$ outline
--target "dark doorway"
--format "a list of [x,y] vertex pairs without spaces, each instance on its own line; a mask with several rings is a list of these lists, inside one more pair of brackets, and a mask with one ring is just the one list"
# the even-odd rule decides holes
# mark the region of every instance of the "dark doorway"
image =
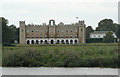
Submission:
[[34,40],[33,41],[32,39],[31,44],[34,44]]
[[77,40],[73,41],[76,43],[74,44],[77,44]]
[[47,44],[48,44],[47,40],[46,39],[44,43]]
[[70,40],[70,44],[73,44],[73,40]]
[[30,42],[31,41],[27,40],[27,44],[30,44]]
[[43,40],[41,40],[40,43],[41,45],[43,42]]
[[36,44],[39,44],[39,42],[40,41],[36,40]]
[[61,41],[57,40],[57,44],[60,44],[60,42]]
[[61,44],[65,44],[63,39],[61,42]]
[[55,41],[51,40],[51,44],[54,44],[54,42]]
[[69,44],[69,42],[70,41],[66,40],[66,44]]

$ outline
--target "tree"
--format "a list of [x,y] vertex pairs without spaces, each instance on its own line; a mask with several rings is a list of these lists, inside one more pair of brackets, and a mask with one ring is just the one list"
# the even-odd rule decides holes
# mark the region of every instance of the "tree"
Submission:
[[89,39],[91,31],[92,32],[94,32],[93,28],[90,26],[89,25],[86,29],[86,38]]
[[114,31],[115,33],[117,26],[117,24],[112,22],[114,21],[111,19],[105,19],[101,20],[98,24],[98,28],[97,26],[96,31]]
[[19,36],[19,28],[15,28],[17,27],[14,25],[12,25],[8,26],[8,20],[2,17],[0,17],[0,20],[2,20],[2,41],[3,45],[6,44],[4,45],[9,45],[10,43],[14,43],[14,40],[18,40]]
[[2,17],[0,17],[0,18],[2,21],[2,43],[10,43],[10,41],[12,38],[11,32],[13,32],[9,29],[8,24],[8,20]]
[[19,36],[18,31],[18,30],[15,25],[10,25],[9,28],[11,31],[12,37],[10,42],[13,43],[14,43],[14,40],[18,40],[18,34]]
[[106,35],[105,37],[104,35],[103,42],[111,43],[109,42],[114,42],[114,37],[112,32],[108,32]]

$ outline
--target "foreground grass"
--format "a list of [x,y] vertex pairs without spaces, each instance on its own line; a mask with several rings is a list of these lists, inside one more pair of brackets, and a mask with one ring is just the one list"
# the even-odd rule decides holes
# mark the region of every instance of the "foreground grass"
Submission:
[[[33,45],[22,45],[22,48],[21,45],[17,45],[16,47],[3,47],[3,66],[19,67],[38,67],[42,66],[47,67],[116,67],[120,66],[117,64],[120,63],[120,61],[118,59],[119,54],[118,56],[119,49],[118,51],[118,46],[108,46],[112,44],[96,44],[102,46],[79,46],[81,45],[75,46],[63,46],[65,45],[57,46],[58,45],[54,46],[45,45],[47,46]],[[104,46],[105,45],[107,46]]]

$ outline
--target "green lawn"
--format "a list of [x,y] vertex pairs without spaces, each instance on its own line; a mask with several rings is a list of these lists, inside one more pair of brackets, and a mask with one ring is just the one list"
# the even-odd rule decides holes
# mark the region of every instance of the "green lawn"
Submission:
[[40,66],[49,67],[118,67],[118,63],[120,63],[120,61],[118,59],[119,54],[118,56],[119,51],[118,48],[118,44],[116,43],[88,43],[90,44],[85,44],[67,45],[53,45],[24,45],[18,44],[14,47],[3,47],[3,66],[20,67],[42,67]]

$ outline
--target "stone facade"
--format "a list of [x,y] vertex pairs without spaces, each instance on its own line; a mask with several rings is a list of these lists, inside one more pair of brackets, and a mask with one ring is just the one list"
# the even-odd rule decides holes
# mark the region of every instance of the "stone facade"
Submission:
[[86,29],[85,31],[86,26],[84,22],[85,21],[80,21],[74,24],[66,24],[66,25],[62,22],[61,22],[57,25],[55,24],[55,20],[49,20],[49,24],[47,26],[45,23],[42,25],[36,25],[30,24],[26,25],[25,22],[26,21],[22,21],[18,22],[20,23],[20,43],[23,44],[72,44],[85,43],[86,41],[85,35]]

